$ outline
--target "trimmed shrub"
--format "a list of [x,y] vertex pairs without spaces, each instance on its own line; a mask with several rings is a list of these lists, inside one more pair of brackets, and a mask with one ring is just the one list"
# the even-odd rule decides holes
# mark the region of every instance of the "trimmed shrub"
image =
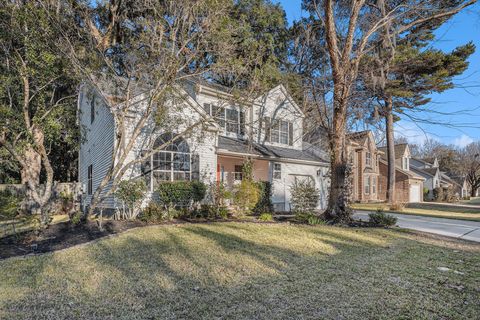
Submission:
[[314,183],[306,180],[301,181],[297,181],[290,187],[291,193],[291,202],[293,209],[294,214],[301,213],[305,214],[313,213],[317,207],[319,199],[319,191],[315,187]]
[[397,220],[397,218],[391,215],[386,214],[381,210],[377,210],[377,212],[369,214],[369,222],[374,225],[377,226],[392,226],[396,224]]
[[258,218],[260,221],[269,222],[273,221],[273,217],[271,213],[262,213]]
[[119,183],[118,188],[115,193],[116,195],[123,203],[122,217],[128,219],[135,219],[140,212],[141,207],[141,203],[145,196],[147,189],[146,185],[144,180],[139,179],[137,180],[124,180]]
[[452,203],[456,201],[456,197],[454,188],[452,187],[446,187],[448,188],[443,188],[444,199],[443,200],[449,203]]
[[252,180],[246,179],[248,180],[242,180],[240,184],[236,189],[234,193],[234,204],[238,206],[241,211],[241,214],[247,214],[251,213],[253,208],[256,206],[260,199],[260,192],[259,188],[256,183]]
[[163,182],[159,184],[156,190],[159,197],[159,202],[164,206],[165,210],[170,211],[174,209],[185,208],[190,208],[192,204],[201,202],[206,194],[206,186],[202,182],[196,181],[177,181],[173,182]]
[[272,185],[270,182],[266,181],[259,181],[261,182],[256,182],[257,186],[258,186],[260,198],[256,205],[255,206],[252,211],[257,214],[266,213],[271,213],[274,211],[273,208],[273,204],[271,200],[273,190]]
[[429,198],[429,189],[425,187],[423,189],[423,198],[424,200],[428,200]]

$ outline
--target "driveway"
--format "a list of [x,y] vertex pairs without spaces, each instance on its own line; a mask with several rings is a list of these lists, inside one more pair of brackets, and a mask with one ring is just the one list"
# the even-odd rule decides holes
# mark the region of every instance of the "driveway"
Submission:
[[[480,222],[460,220],[429,217],[419,216],[388,213],[398,218],[397,223],[399,227],[437,234],[456,238],[478,242],[480,243]],[[364,220],[368,220],[369,211],[362,211],[356,210],[353,218]]]

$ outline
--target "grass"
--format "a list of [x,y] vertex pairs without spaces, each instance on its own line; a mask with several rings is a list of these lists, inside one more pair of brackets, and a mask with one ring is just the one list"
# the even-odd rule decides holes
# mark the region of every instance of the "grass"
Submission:
[[[9,259],[0,262],[0,318],[9,319],[209,319],[409,319],[413,318],[474,319],[480,314],[479,295],[480,281],[478,270],[480,263],[480,248],[478,244],[408,232],[401,230],[343,228],[327,226],[308,226],[284,224],[228,223],[211,223],[144,227],[78,247],[43,255]],[[439,271],[442,266],[450,269],[446,271]]]
[[475,197],[477,198],[473,198],[469,200],[461,200],[460,202],[464,204],[475,205],[480,205],[480,197]]
[[386,204],[382,203],[356,203],[351,205],[352,209],[359,210],[374,211],[380,208],[384,209],[387,212],[424,216],[441,218],[456,219],[474,221],[480,221],[480,208],[467,208],[463,207],[429,203],[420,203],[410,204],[401,211],[390,210]]
[[[18,233],[28,231],[33,229],[38,226],[38,219],[24,219],[20,220],[0,220],[0,238],[14,234],[14,229]],[[68,221],[68,215],[53,215],[51,224]]]

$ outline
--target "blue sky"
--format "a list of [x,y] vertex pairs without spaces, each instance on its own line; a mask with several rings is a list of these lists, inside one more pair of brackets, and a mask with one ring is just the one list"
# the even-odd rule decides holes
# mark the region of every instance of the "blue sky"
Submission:
[[[435,113],[427,111],[421,113],[417,116],[438,123],[447,123],[451,126],[416,123],[408,119],[403,119],[396,124],[397,135],[402,135],[408,138],[412,143],[422,143],[426,138],[435,139],[444,143],[462,147],[470,142],[480,140],[480,4],[475,4],[456,15],[436,31],[437,40],[431,46],[447,52],[472,40],[478,49],[469,59],[470,64],[468,69],[454,80],[458,87],[439,94],[432,95],[432,102],[424,108],[437,111]],[[279,0],[285,10],[290,23],[305,14],[301,9],[301,0]],[[445,116],[438,113],[449,113]],[[472,110],[467,112],[464,110]]]

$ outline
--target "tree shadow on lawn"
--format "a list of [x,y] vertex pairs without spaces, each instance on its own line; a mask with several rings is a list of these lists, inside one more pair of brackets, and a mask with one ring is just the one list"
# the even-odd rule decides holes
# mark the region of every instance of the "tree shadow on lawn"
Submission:
[[[0,290],[4,285],[12,292],[17,291],[3,307],[0,299],[0,309],[6,312],[5,319],[15,315],[21,318],[110,318],[114,319],[193,318],[320,318],[359,317],[367,318],[377,315],[388,306],[394,315],[409,314],[413,306],[421,309],[422,303],[416,305],[418,299],[405,294],[402,306],[381,300],[403,292],[395,283],[382,283],[382,268],[370,270],[373,261],[382,261],[381,256],[385,254],[384,246],[391,242],[383,238],[383,231],[373,232],[373,241],[367,241],[350,229],[303,227],[293,227],[285,232],[285,236],[297,234],[299,228],[307,235],[308,244],[298,243],[303,238],[293,239],[291,244],[284,242],[275,243],[272,233],[283,228],[275,226],[266,234],[243,224],[184,225],[180,227],[155,226],[140,229],[84,247],[27,259],[16,259],[20,262],[16,267],[14,260],[0,262],[0,267],[17,268],[12,276],[0,275]],[[371,277],[378,278],[376,282],[365,283]],[[389,261],[388,270],[397,266]],[[427,311],[416,315],[433,315]],[[358,266],[362,260],[365,266]]]

